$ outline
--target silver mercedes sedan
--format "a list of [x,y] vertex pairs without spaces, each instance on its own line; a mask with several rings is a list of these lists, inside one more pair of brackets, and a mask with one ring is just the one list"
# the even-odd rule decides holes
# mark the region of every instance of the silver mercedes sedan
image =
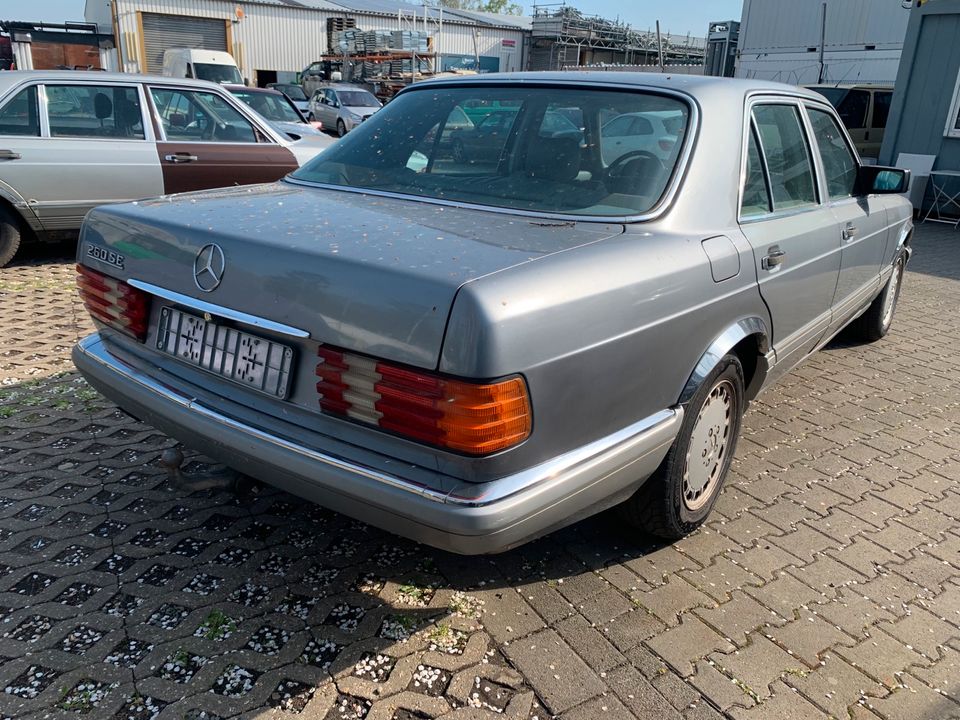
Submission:
[[[97,208],[86,217],[78,252],[79,290],[99,329],[74,348],[74,363],[92,384],[129,413],[246,474],[387,530],[460,553],[496,553],[607,508],[620,505],[622,519],[665,538],[679,538],[704,523],[728,474],[747,402],[847,326],[863,340],[879,340],[889,331],[911,248],[911,205],[900,195],[910,178],[904,170],[862,165],[834,110],[821,95],[781,84],[685,76],[574,72],[461,77],[415,84],[333,147],[280,182]],[[470,144],[470,153],[455,153],[455,138]]]

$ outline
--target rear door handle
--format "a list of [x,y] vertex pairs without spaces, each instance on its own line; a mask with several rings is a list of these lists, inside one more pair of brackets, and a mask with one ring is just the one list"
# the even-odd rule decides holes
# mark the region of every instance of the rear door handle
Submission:
[[0,149],[0,160],[17,160],[22,158],[21,154],[8,149]]
[[181,163],[194,162],[199,160],[198,156],[186,153],[175,153],[166,155],[164,159],[169,162],[176,163]]
[[769,249],[768,254],[762,258],[761,263],[762,268],[768,270],[774,270],[783,264],[786,254],[785,252],[776,247],[774,247]]
[[844,241],[849,242],[853,240],[856,236],[858,232],[857,228],[851,224],[848,224],[842,231],[842,237]]

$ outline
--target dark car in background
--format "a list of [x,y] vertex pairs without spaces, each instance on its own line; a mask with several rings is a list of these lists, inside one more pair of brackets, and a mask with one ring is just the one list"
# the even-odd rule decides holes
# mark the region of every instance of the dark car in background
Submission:
[[281,92],[293,103],[305,118],[309,111],[309,99],[301,85],[290,83],[267,83],[266,88]]

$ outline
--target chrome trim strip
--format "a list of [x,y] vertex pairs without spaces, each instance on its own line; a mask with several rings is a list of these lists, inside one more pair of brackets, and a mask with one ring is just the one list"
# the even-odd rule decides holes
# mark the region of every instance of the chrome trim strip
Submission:
[[[604,456],[615,453],[628,446],[638,445],[660,434],[668,434],[671,427],[682,421],[683,409],[678,407],[662,410],[619,431],[541,464],[507,477],[485,483],[463,483],[449,492],[444,492],[312,449],[286,438],[271,434],[225,415],[141,372],[108,351],[97,333],[84,337],[76,347],[85,357],[181,408],[193,411],[229,430],[244,434],[337,470],[354,474],[395,489],[411,493],[437,503],[476,508],[495,504],[544,482],[557,479],[586,465],[604,460]],[[657,448],[673,439],[671,435],[660,439]],[[472,487],[476,494],[466,494]]]
[[196,310],[229,319],[266,330],[300,339],[306,339],[312,337],[308,331],[212,303],[195,298],[143,281],[131,277],[126,281],[129,285],[172,302],[192,308]]

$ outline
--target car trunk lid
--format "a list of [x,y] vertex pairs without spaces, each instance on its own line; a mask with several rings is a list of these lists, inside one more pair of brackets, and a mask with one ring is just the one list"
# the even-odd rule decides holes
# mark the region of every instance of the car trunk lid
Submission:
[[[459,287],[473,279],[623,232],[620,224],[558,222],[354,193],[278,183],[195,193],[96,209],[86,218],[79,256],[94,267],[124,280],[135,279],[208,303],[308,331],[313,340],[428,369],[437,366],[448,315]],[[221,282],[210,290],[208,278],[195,278],[200,251],[210,243],[221,247],[224,259]],[[90,244],[122,254],[122,268],[99,265],[87,259]]]

